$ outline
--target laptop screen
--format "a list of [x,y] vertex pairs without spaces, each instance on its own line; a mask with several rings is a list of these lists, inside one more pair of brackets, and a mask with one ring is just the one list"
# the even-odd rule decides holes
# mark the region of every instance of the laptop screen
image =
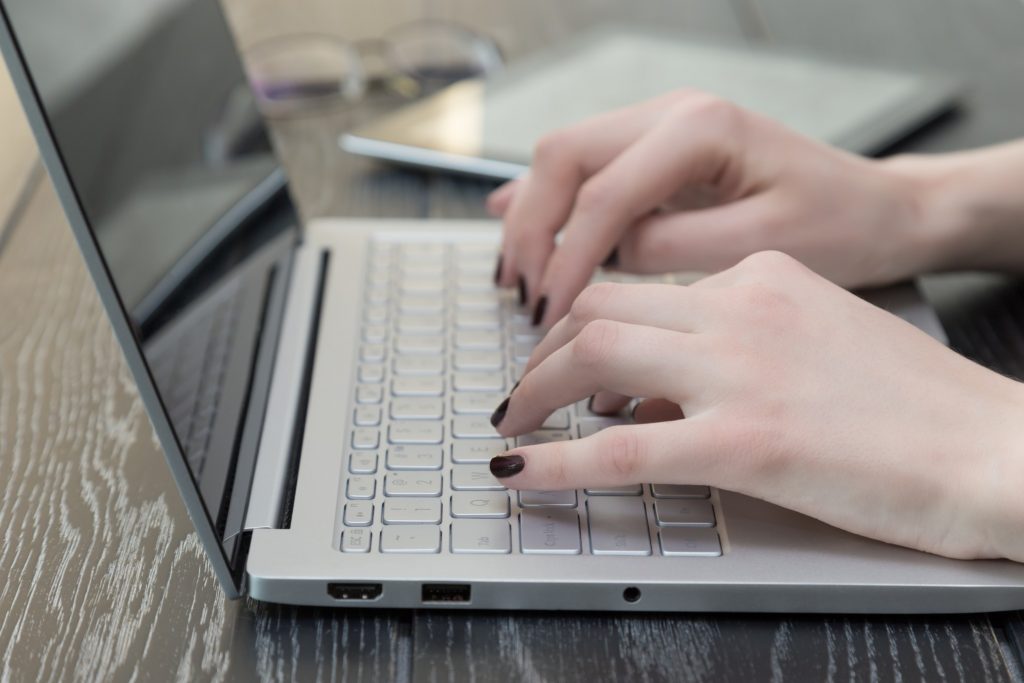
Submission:
[[215,0],[2,0],[2,7],[73,191],[129,323],[212,524],[222,527],[227,489],[235,457],[271,269],[253,271],[251,254],[297,226],[284,183],[219,5]]

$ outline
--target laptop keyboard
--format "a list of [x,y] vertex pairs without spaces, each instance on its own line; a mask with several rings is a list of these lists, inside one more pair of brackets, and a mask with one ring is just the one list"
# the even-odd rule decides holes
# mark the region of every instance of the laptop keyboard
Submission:
[[629,423],[628,410],[613,418],[589,412],[586,401],[558,410],[533,434],[505,440],[493,428],[488,418],[520,376],[541,334],[531,326],[529,316],[515,305],[513,292],[495,290],[492,279],[497,248],[491,244],[392,243],[380,241],[371,243],[357,375],[339,506],[340,551],[348,553],[558,554],[700,556],[721,556],[716,507],[709,487],[690,485],[639,485],[572,491],[509,491],[489,471],[489,459],[513,447],[585,437],[609,426]]

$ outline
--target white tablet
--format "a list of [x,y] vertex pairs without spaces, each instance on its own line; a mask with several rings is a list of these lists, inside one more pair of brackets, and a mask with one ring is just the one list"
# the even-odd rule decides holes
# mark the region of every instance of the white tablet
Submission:
[[771,117],[807,135],[858,153],[873,153],[894,142],[953,106],[960,88],[956,83],[942,78],[834,63],[773,50],[700,42],[692,38],[661,33],[605,29],[590,33],[553,50],[533,55],[488,80],[466,80],[342,136],[341,146],[352,153],[397,163],[503,179],[515,177],[527,167],[536,141],[547,131],[577,122],[594,114],[638,102],[684,86],[710,92]]

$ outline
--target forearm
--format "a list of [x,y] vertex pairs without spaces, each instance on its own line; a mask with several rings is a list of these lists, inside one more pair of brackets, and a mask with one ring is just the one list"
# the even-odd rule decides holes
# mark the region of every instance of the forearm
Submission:
[[926,248],[929,252],[928,269],[934,271],[962,269],[994,270],[1010,272],[1024,272],[1024,140],[966,152],[932,156],[912,155],[896,157],[883,162],[888,168],[908,178],[916,196]]

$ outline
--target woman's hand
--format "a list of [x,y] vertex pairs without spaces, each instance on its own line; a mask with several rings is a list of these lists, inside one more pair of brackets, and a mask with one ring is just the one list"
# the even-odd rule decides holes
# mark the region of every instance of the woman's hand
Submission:
[[[645,103],[603,115],[545,137],[538,146],[528,175],[496,191],[488,201],[491,212],[504,217],[504,238],[497,280],[503,286],[519,286],[534,310],[537,323],[550,324],[562,317],[599,265],[611,256],[619,269],[639,273],[686,271],[715,272],[733,265],[750,254],[767,249],[785,251],[829,279],[846,286],[875,285],[899,280],[933,267],[935,236],[921,214],[918,177],[897,163],[866,160],[800,136],[774,122],[704,93],[676,92]],[[563,240],[556,246],[555,235],[561,231]]]
[[1008,557],[1024,561],[1024,388],[955,354],[907,323],[839,288],[782,253],[759,253],[690,287],[604,284],[588,287],[538,346],[508,404],[494,418],[505,437],[532,432],[555,410],[602,391],[649,398],[635,412],[639,425],[612,427],[586,439],[518,448],[492,461],[492,469],[510,488],[551,490],[654,482],[709,485],[753,496],[815,517],[840,528],[877,539],[957,558]]

